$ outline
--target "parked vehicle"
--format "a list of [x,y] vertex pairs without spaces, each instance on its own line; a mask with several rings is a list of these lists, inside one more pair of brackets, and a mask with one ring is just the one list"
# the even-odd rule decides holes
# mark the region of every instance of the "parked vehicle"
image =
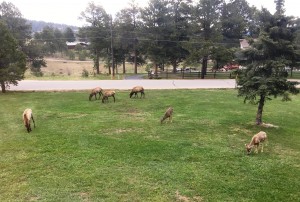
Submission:
[[230,70],[239,69],[239,64],[235,63],[229,63],[223,66],[223,67],[226,71]]

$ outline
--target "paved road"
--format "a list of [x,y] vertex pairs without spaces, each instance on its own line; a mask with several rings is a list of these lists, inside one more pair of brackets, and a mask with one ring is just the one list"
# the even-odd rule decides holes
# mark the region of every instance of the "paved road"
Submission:
[[93,88],[99,86],[104,89],[108,89],[125,90],[132,89],[132,87],[138,85],[142,85],[146,89],[214,89],[231,88],[235,88],[235,79],[215,79],[213,80],[207,79],[203,80],[95,80],[81,81],[83,80],[75,81],[46,81],[28,80],[24,80],[19,82],[18,86],[12,86],[7,90],[18,91],[35,91],[72,90],[84,90]]

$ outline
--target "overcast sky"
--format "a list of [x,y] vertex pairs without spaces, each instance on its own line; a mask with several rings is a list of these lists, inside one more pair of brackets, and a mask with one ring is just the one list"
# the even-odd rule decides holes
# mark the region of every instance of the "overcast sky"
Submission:
[[[84,24],[84,21],[77,20],[81,12],[85,10],[89,2],[93,2],[91,0],[32,0],[5,0],[6,2],[10,2],[16,6],[21,12],[24,18],[32,20],[40,20],[42,21],[58,23],[70,25],[81,26]],[[129,0],[94,0],[95,5],[102,5],[107,13],[114,15],[115,14],[122,9],[127,7]],[[295,16],[300,17],[300,11],[299,13],[300,4],[300,0],[285,0],[286,15],[291,15]],[[260,9],[261,6],[266,7],[272,14],[275,10],[274,0],[247,0],[251,6],[253,5]],[[135,0],[139,6],[143,7],[147,4],[148,0]]]

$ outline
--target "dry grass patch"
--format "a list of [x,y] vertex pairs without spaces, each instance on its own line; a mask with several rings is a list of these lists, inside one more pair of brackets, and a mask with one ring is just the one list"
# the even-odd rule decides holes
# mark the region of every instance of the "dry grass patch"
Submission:
[[[36,77],[32,75],[30,69],[27,70],[25,74],[25,78],[28,79],[34,79],[49,78],[47,77],[54,79],[82,79],[82,74],[85,69],[89,74],[89,78],[95,75],[97,71],[93,68],[94,64],[93,60],[80,61],[78,60],[72,60],[57,58],[45,58],[47,65],[47,67],[43,67],[41,68],[43,75],[43,77]],[[110,77],[108,74],[108,69],[104,67],[104,63],[100,63],[100,72],[104,77],[109,79]],[[126,63],[126,73],[133,73],[134,71],[133,65],[129,63]],[[138,72],[143,73],[145,73],[144,67],[139,67]],[[116,74],[122,74],[121,67],[118,67],[118,72],[117,70]]]

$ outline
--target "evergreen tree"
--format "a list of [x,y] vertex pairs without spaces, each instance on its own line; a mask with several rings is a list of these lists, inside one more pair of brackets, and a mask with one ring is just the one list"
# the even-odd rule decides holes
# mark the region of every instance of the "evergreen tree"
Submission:
[[274,2],[276,5],[276,13],[274,14],[279,15],[283,15],[285,11],[284,6],[285,0],[274,0]]
[[226,41],[227,40],[232,41],[237,40],[243,38],[244,35],[250,35],[250,29],[251,23],[253,20],[253,14],[254,14],[253,10],[249,5],[246,0],[232,0],[227,3],[224,3],[222,7],[222,14],[221,18],[222,24],[222,33]]
[[294,43],[295,30],[294,25],[290,19],[290,18],[283,15],[271,15],[265,8],[260,15],[260,34],[258,39],[251,41],[251,47],[243,52],[243,57],[245,60],[246,69],[238,71],[237,83],[238,87],[238,95],[243,96],[245,102],[250,101],[251,103],[258,104],[258,108],[256,118],[256,124],[259,125],[263,123],[262,120],[263,109],[267,100],[271,100],[272,97],[282,96],[284,102],[290,100],[289,93],[296,94],[300,91],[296,88],[297,82],[288,81],[287,78],[288,74],[286,70],[286,67],[295,65],[297,61],[300,58],[299,51]]
[[76,40],[74,32],[70,27],[67,27],[64,32],[63,34],[66,41],[70,42],[74,42]]
[[158,70],[158,67],[162,67],[167,62],[166,51],[167,45],[170,38],[169,38],[171,31],[171,22],[169,2],[168,0],[150,0],[148,6],[144,9],[143,9],[141,13],[141,17],[143,22],[142,29],[143,34],[144,38],[141,38],[142,42],[142,49],[144,54],[150,59],[153,64],[155,69],[156,74]]
[[[16,39],[19,48],[16,53],[16,57],[14,59],[18,58],[20,59],[19,63],[15,61],[14,64],[18,64],[23,65],[23,59],[18,52],[21,51],[26,55],[28,64],[33,68],[37,68],[39,71],[41,66],[46,66],[46,62],[45,62],[43,54],[40,50],[39,44],[32,40],[31,31],[31,27],[23,17],[22,19],[22,15],[18,8],[15,7],[12,3],[8,3],[4,1],[0,5],[0,19],[5,25],[14,39]],[[20,65],[19,70],[16,69],[16,75],[22,75],[23,68]],[[24,76],[20,76],[18,79],[22,78]],[[9,51],[7,53],[9,56]],[[22,71],[18,71],[21,69]]]
[[5,93],[7,88],[10,84],[17,85],[18,81],[22,80],[23,79],[26,68],[26,58],[23,52],[19,49],[18,45],[18,41],[14,38],[12,34],[4,23],[3,24],[0,19],[0,42],[1,40],[0,47],[0,85],[3,93]]
[[213,50],[214,45],[220,42],[222,38],[221,31],[221,24],[220,20],[223,1],[221,0],[200,0],[194,8],[193,11],[193,32],[194,37],[191,40],[190,46],[188,48],[191,54],[189,59],[196,61],[202,60],[201,78],[204,79],[205,75],[206,75],[209,57],[212,53],[212,48]]
[[140,13],[139,11],[140,9],[134,0],[132,0],[129,4],[128,8],[126,8],[117,13],[116,19],[115,21],[116,27],[115,31],[117,32],[117,40],[116,40],[118,47],[118,54],[117,59],[120,58],[120,60],[123,64],[123,73],[126,73],[125,64],[126,56],[128,61],[133,62],[134,66],[134,73],[137,74],[137,67],[144,62],[139,49],[139,42],[138,38],[140,29],[141,22],[139,20]]
[[94,62],[94,66],[96,70],[97,74],[100,74],[100,59],[101,57],[106,58],[104,59],[109,58],[111,54],[108,50],[111,48],[110,45],[111,44],[109,38],[110,40],[111,34],[110,32],[111,28],[111,20],[110,16],[106,13],[105,9],[101,6],[96,5],[95,3],[91,2],[88,6],[84,12],[81,12],[81,16],[80,18],[84,20],[88,23],[89,23],[89,26],[83,27],[80,32],[85,34],[89,40],[90,44],[90,48],[92,53],[92,55]]

